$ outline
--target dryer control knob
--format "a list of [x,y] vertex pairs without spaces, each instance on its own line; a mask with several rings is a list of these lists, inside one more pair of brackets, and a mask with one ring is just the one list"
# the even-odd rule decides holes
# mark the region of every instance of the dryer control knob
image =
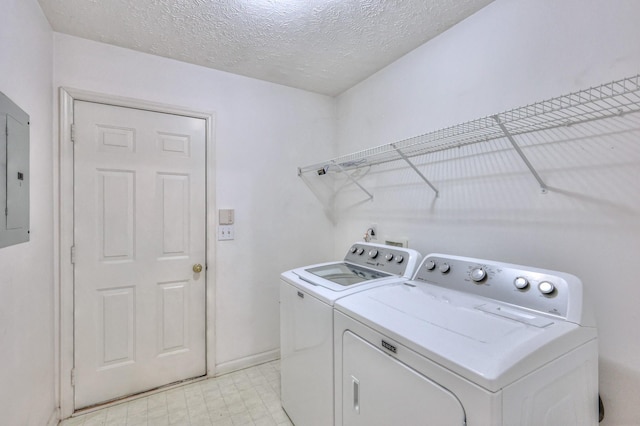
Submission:
[[373,249],[368,252],[368,256],[373,259],[377,257],[378,255],[378,250],[374,249]]
[[364,252],[364,248],[360,248],[357,250],[357,254],[359,255],[362,255]]
[[395,258],[396,263],[400,264],[401,263],[404,261],[404,257],[401,255],[397,255]]
[[517,277],[514,281],[514,286],[517,288],[522,290],[527,288],[529,285],[529,283],[527,279],[523,277]]
[[475,282],[479,282],[485,279],[487,275],[486,271],[482,268],[481,267],[477,267],[472,270],[470,274],[471,279]]
[[385,255],[385,259],[388,261],[391,261],[394,257],[395,256],[391,253],[389,253]]
[[436,265],[435,261],[431,260],[425,263],[425,268],[430,271],[435,269]]
[[358,247],[354,246],[352,248],[351,246],[350,252],[353,253],[351,254],[356,253],[357,249],[357,248]]
[[551,282],[545,281],[543,281],[539,283],[538,287],[541,293],[548,295],[554,292],[555,291],[555,287]]
[[444,273],[448,273],[450,271],[450,267],[449,264],[445,263],[442,263],[439,268],[440,272]]

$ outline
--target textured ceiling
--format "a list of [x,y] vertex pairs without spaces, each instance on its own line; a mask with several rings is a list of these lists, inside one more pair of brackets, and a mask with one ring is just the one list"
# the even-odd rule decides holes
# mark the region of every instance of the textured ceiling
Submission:
[[333,96],[351,87],[415,48],[489,4],[493,0],[39,0],[40,5],[55,31],[264,80]]

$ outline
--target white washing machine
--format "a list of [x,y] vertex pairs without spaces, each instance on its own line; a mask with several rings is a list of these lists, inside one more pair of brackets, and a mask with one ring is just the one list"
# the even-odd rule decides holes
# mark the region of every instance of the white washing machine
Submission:
[[433,253],[425,258],[413,279],[351,295],[337,301],[334,309],[335,383],[335,425],[448,425],[581,426],[598,424],[598,368],[597,333],[593,316],[585,301],[581,281],[573,275],[529,267]]
[[334,424],[333,315],[333,304],[337,299],[360,291],[411,277],[421,260],[421,255],[414,250],[369,243],[355,243],[348,251],[343,261],[324,263],[296,269],[282,273],[280,289],[281,373],[281,396],[282,406],[296,426],[328,426]]

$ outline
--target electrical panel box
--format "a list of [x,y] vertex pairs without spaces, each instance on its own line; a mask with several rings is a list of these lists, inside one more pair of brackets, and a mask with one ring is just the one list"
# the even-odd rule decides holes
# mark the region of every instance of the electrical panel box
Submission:
[[29,163],[29,116],[0,91],[0,248],[24,242],[29,241],[29,182],[30,178]]

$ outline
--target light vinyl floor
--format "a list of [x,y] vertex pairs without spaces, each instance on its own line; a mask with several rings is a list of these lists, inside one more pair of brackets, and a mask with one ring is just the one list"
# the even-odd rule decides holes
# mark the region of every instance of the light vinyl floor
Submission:
[[61,426],[175,426],[187,426],[284,425],[291,426],[292,424],[280,406],[280,361],[278,360],[218,377],[192,383],[89,413],[62,421]]

